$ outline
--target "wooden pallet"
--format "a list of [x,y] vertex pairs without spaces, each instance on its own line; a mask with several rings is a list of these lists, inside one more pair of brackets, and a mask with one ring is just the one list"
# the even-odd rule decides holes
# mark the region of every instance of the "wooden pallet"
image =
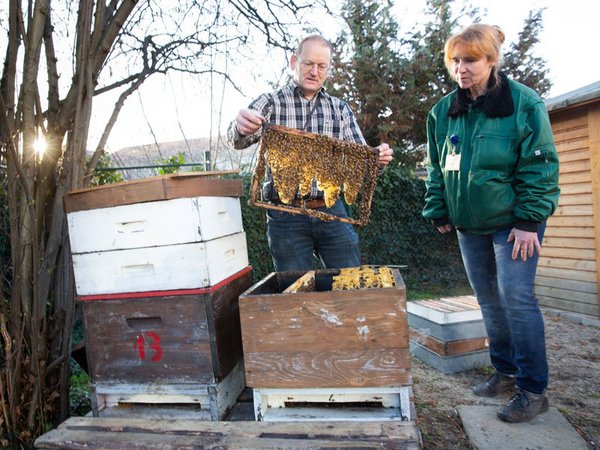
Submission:
[[194,384],[159,384],[93,383],[91,395],[93,416],[99,417],[123,417],[140,416],[161,418],[177,416],[192,417],[199,420],[222,420],[230,409],[234,406],[245,385],[243,365],[239,362],[228,376],[218,383]]
[[415,419],[414,406],[412,400],[412,391],[410,386],[398,387],[356,388],[273,389],[269,388],[264,389],[258,388],[253,388],[255,418],[259,421],[300,421],[304,422],[337,421],[409,421]]
[[208,422],[193,420],[160,420],[144,418],[105,418],[73,417],[37,439],[34,446],[39,449],[53,449],[120,450],[124,449],[151,450],[157,449],[166,450],[186,448],[219,449],[273,449],[290,450],[347,448],[358,449],[399,449],[416,450],[422,446],[419,431],[414,422],[391,421],[383,422],[329,422],[311,423],[289,422]]

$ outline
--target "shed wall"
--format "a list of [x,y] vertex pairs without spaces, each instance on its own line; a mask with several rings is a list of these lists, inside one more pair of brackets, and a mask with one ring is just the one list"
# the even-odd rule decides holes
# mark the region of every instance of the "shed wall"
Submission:
[[598,286],[600,279],[599,255],[600,227],[597,223],[600,218],[600,102],[597,101],[580,107],[551,112],[550,117],[560,163],[560,180],[561,194],[557,210],[549,220],[542,247],[535,286],[536,294],[541,305],[595,317],[600,317]]

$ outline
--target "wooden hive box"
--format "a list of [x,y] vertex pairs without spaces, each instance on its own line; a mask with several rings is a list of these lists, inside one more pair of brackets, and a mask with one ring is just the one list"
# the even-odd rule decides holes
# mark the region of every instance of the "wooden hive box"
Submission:
[[464,296],[462,297],[415,301],[408,302],[407,308],[410,331],[410,348],[413,355],[424,362],[445,373],[453,373],[490,365],[487,335],[478,303],[474,296]]
[[248,266],[246,237],[243,229],[239,196],[243,195],[241,180],[212,179],[204,175],[186,175],[158,177],[70,192],[65,199],[77,294],[82,296],[108,294],[202,288],[214,285]]
[[77,298],[83,305],[88,366],[93,386],[93,411],[96,416],[108,409],[125,405],[158,404],[188,404],[208,412],[210,420],[220,420],[228,409],[234,404],[244,387],[243,357],[237,297],[251,285],[251,267],[247,268],[213,287],[203,289],[90,296],[84,296]]
[[405,286],[399,272],[395,271],[395,288],[331,291],[332,279],[340,270],[330,269],[315,272],[316,291],[281,294],[285,289],[301,276],[303,272],[286,272],[272,273],[240,296],[240,311],[247,383],[250,387],[275,388],[385,387],[410,384],[408,338]]
[[405,286],[398,271],[393,269],[394,287],[332,291],[332,278],[341,271],[335,269],[315,271],[314,282],[308,291],[291,293],[283,292],[307,273],[301,272],[272,273],[240,296],[240,315],[247,385],[253,387],[255,418],[262,421],[298,421],[349,420],[353,421],[390,420],[410,420],[415,415],[412,399]]

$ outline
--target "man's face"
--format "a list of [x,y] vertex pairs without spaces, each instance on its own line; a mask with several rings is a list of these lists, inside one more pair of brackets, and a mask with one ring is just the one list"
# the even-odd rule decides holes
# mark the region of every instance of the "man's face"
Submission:
[[292,55],[290,62],[290,66],[293,72],[293,78],[309,100],[321,89],[328,76],[331,60],[331,52],[329,46],[324,42],[317,40],[309,40],[303,44],[301,52],[298,56]]

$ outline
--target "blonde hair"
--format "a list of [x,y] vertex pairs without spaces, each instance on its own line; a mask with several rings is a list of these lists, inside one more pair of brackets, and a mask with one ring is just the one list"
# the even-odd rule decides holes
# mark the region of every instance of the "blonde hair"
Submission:
[[[501,47],[505,39],[505,34],[498,26],[482,24],[472,24],[464,29],[460,32],[452,36],[446,41],[444,49],[444,61],[447,69],[452,77],[453,73],[452,66],[454,55],[459,47],[472,57],[479,58],[485,57],[489,61],[493,63],[495,69],[501,62]],[[498,70],[493,70],[495,81],[495,85],[499,85]]]

